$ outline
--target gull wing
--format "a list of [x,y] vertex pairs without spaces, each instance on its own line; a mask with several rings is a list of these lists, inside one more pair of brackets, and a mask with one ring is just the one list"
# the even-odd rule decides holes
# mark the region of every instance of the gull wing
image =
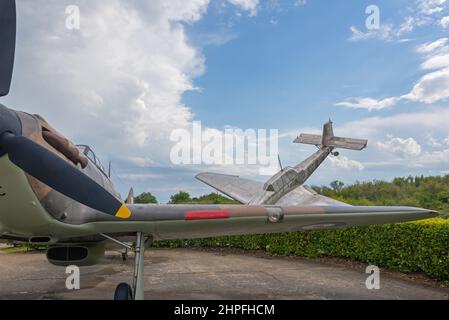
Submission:
[[276,205],[285,206],[330,206],[328,205],[337,206],[350,206],[350,205],[319,194],[310,187],[308,186],[300,186],[285,195],[279,199],[276,203]]
[[254,198],[264,192],[263,187],[263,183],[242,178],[238,176],[232,175],[212,173],[201,173],[196,175],[196,179],[201,181],[226,195],[239,202],[243,204],[248,204]]
[[[200,173],[195,177],[199,180],[237,201],[243,204],[264,204],[262,195],[266,193],[263,183],[246,179],[233,175],[210,173]],[[297,206],[301,205],[305,206],[322,205],[349,206],[346,204],[318,194],[314,190],[307,186],[300,186],[279,199],[275,204],[283,206]]]

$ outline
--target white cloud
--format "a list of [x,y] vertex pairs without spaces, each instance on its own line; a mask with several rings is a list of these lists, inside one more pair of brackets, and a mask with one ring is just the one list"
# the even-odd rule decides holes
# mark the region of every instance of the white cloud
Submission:
[[433,69],[438,69],[442,68],[449,67],[449,52],[445,53],[444,53],[433,55],[435,56],[430,56],[427,60],[422,63],[421,66],[424,69],[430,70]]
[[201,18],[207,7],[209,0],[171,1],[131,1],[111,0],[106,3],[95,1],[80,0],[72,2],[81,8],[81,30],[69,32],[60,21],[61,12],[65,13],[63,4],[57,5],[40,0],[18,2],[22,24],[19,30],[19,38],[16,74],[17,83],[25,83],[18,101],[34,96],[29,102],[20,104],[57,121],[56,126],[60,126],[72,137],[107,147],[109,151],[118,150],[140,153],[144,150],[149,153],[159,149],[171,129],[188,125],[193,116],[191,112],[180,100],[184,92],[195,89],[193,79],[204,72],[204,59],[200,52],[190,45],[181,22],[193,22]]
[[163,176],[147,173],[148,166],[163,173],[165,168],[172,170],[169,155],[173,143],[168,139],[173,129],[190,128],[194,115],[182,101],[183,94],[191,90],[197,90],[193,80],[205,72],[205,60],[200,49],[192,45],[185,31],[185,24],[192,24],[203,18],[210,0],[110,0],[106,1],[72,0],[71,4],[79,6],[81,14],[81,30],[69,30],[65,28],[65,3],[60,1],[32,0],[17,1],[19,21],[17,51],[13,88],[5,103],[12,107],[33,113],[39,113],[75,143],[85,143],[93,146],[98,156],[104,160],[112,159],[116,177],[120,179],[118,187],[128,188],[124,183],[143,185],[138,178],[140,173],[158,184],[164,181]]
[[399,37],[405,34],[409,33],[413,31],[417,23],[415,19],[415,18],[408,16],[410,17],[406,17],[396,32],[396,35]]
[[335,168],[347,169],[351,170],[352,169],[362,170],[364,169],[364,165],[360,162],[355,160],[352,160],[345,156],[341,156],[336,157],[334,156],[330,156],[329,159],[331,163],[331,166]]
[[410,40],[408,39],[404,39],[403,36],[410,33],[418,27],[421,27],[434,24],[438,24],[445,28],[449,22],[446,20],[438,20],[441,15],[446,9],[445,5],[447,0],[420,0],[415,2],[416,6],[410,8],[411,15],[404,17],[400,25],[396,26],[391,23],[384,23],[377,29],[372,29],[365,32],[361,31],[354,26],[350,26],[351,35],[349,39],[351,41],[358,41],[372,39],[377,39],[385,41],[397,41],[402,42]]
[[427,74],[420,79],[409,94],[403,96],[402,98],[413,101],[422,102],[426,104],[431,104],[449,98],[449,67],[444,69],[440,70]]
[[86,0],[72,0],[81,10],[81,29],[77,31],[66,30],[64,23],[65,4],[40,0],[23,0],[18,2],[18,13],[20,18],[14,86],[8,104],[33,113],[40,113],[75,142],[92,144],[101,158],[107,155],[118,161],[117,172],[121,165],[139,167],[170,166],[169,153],[173,144],[168,140],[172,129],[190,128],[194,115],[187,106],[182,103],[182,96],[186,91],[195,90],[194,79],[205,72],[205,61],[200,49],[191,45],[184,29],[184,23],[193,23],[201,19],[208,7],[209,0],[165,1],[110,0],[106,3]]
[[443,6],[446,2],[448,0],[420,0],[418,3],[418,8],[420,13],[424,15],[433,15],[433,14],[442,12],[444,10]]
[[431,104],[448,99],[449,97],[449,68],[444,69],[426,74],[417,82],[409,93],[398,97],[392,97],[380,100],[378,100],[371,98],[350,98],[342,102],[336,103],[336,106],[358,109],[366,109],[370,111],[383,109],[394,106],[401,101],[409,101],[420,102],[426,104]]
[[387,151],[393,154],[402,158],[406,158],[412,156],[417,156],[421,154],[421,147],[416,140],[410,137],[406,139],[389,136],[388,135],[388,139],[382,142],[377,142],[377,148],[382,151]]
[[383,140],[385,132],[393,133],[396,135],[402,135],[406,134],[411,136],[419,132],[432,132],[437,129],[440,134],[445,135],[449,135],[449,127],[447,126],[449,117],[449,108],[446,107],[442,108],[429,108],[424,111],[400,113],[394,115],[383,117],[369,117],[352,121],[344,125],[338,127],[338,136],[354,136],[355,131],[358,137],[379,140]]
[[249,12],[250,16],[254,16],[257,15],[258,8],[259,4],[259,0],[228,0],[228,2],[240,8],[241,9]]
[[437,40],[429,43],[425,43],[417,47],[417,52],[420,53],[429,53],[446,46],[449,40],[448,38],[441,38]]
[[424,43],[416,48],[417,52],[425,55],[424,60],[420,67],[425,70],[434,70],[422,76],[408,93],[398,96],[390,97],[382,99],[377,99],[369,97],[355,97],[344,100],[335,104],[337,106],[356,109],[365,109],[370,111],[383,109],[395,106],[397,104],[405,101],[420,102],[426,104],[431,104],[449,99],[449,53],[448,38],[441,38],[437,40],[429,43]]
[[396,104],[401,99],[394,97],[392,98],[387,98],[382,100],[378,100],[371,98],[350,98],[344,101],[337,103],[336,106],[338,106],[356,109],[366,109],[370,111],[374,110],[378,110],[390,107]]
[[393,30],[393,26],[390,24],[383,24],[385,25],[381,25],[379,29],[371,29],[365,32],[363,32],[358,29],[354,26],[350,26],[351,36],[348,41],[355,41],[366,40],[375,38],[377,39],[386,40],[390,39]]
[[441,143],[431,135],[429,134],[426,135],[427,145],[428,145],[434,148],[441,147],[442,147],[443,144]]
[[445,29],[449,27],[449,15],[447,16],[446,16],[442,18],[441,19],[439,22],[440,25]]
[[428,152],[424,153],[416,162],[421,164],[424,165],[429,165],[443,163],[449,164],[449,149],[445,149],[443,150]]
[[[358,166],[352,166],[353,170],[338,170],[339,166],[348,168],[344,160],[339,162],[329,160],[324,163],[311,178],[308,184],[325,183],[335,180],[336,176],[343,181],[382,179],[391,179],[392,177],[412,175],[439,175],[441,170],[447,170],[449,163],[449,138],[447,140],[447,145],[442,142],[449,136],[449,106],[443,104],[438,109],[431,106],[420,111],[410,111],[382,116],[373,116],[359,119],[346,123],[334,122],[334,133],[339,136],[368,139],[368,147],[360,152],[340,150],[340,156],[349,156],[362,165],[364,169],[359,171]],[[313,133],[318,134],[322,131],[320,127],[289,130],[281,133],[280,137],[285,137],[280,144],[280,153],[285,164],[296,163],[299,158],[304,158],[314,151],[313,148],[301,147],[307,150],[304,152],[297,147],[292,147],[291,140],[300,133]],[[429,146],[430,142],[428,138],[431,134],[440,145]],[[392,134],[386,137],[385,133]],[[402,139],[397,142],[395,138]],[[377,144],[381,145],[380,150]]]

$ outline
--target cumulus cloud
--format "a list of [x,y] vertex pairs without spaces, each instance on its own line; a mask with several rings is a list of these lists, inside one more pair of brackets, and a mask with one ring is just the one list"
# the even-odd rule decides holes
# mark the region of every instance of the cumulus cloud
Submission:
[[[3,102],[13,108],[43,115],[52,124],[74,142],[91,144],[101,158],[111,157],[119,173],[123,168],[132,168],[134,174],[141,168],[170,166],[170,150],[173,144],[168,140],[173,129],[190,128],[195,115],[181,100],[187,91],[198,90],[193,81],[205,72],[205,59],[200,48],[193,46],[186,33],[186,25],[195,23],[203,18],[209,6],[209,0],[110,0],[106,1],[72,0],[70,4],[80,7],[81,23],[79,31],[66,29],[66,2],[53,0],[18,0],[18,33],[16,62],[11,95]],[[257,2],[251,1],[245,3],[237,1],[241,9],[256,14]],[[135,180],[130,173],[121,179]]]
[[21,87],[13,87],[12,98],[21,106],[33,112],[41,113],[74,140],[83,141],[101,146],[103,151],[112,154],[118,150],[133,157],[145,153],[161,158],[166,154],[168,134],[172,129],[189,125],[194,114],[181,101],[182,94],[195,88],[193,80],[205,71],[204,58],[200,52],[189,44],[183,24],[199,20],[207,8],[208,0],[173,1],[134,1],[112,0],[105,2],[82,0],[73,1],[81,10],[81,30],[69,30],[65,28],[65,5],[55,1],[32,1],[26,0],[18,2],[18,11],[20,19],[15,76],[15,83]]
[[422,77],[414,87],[410,93],[400,98],[404,99],[414,101],[422,102],[426,104],[431,104],[449,98],[449,68],[445,68],[428,74]]
[[405,139],[391,136],[388,136],[388,139],[382,142],[377,142],[377,148],[383,151],[387,151],[393,154],[402,158],[406,158],[412,156],[416,156],[421,154],[421,147],[416,140],[410,137]]
[[349,159],[348,157],[339,155],[341,156],[336,157],[334,156],[330,156],[329,159],[332,167],[351,170],[352,169],[362,170],[364,169],[364,165],[360,162],[355,160]]

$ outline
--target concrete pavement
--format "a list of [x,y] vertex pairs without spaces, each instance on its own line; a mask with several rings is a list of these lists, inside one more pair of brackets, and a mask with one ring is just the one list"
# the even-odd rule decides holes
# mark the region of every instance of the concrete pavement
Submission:
[[[381,290],[368,290],[365,285],[366,275],[364,264],[348,265],[319,260],[271,256],[264,253],[246,253],[233,250],[163,249],[150,249],[146,254],[145,277],[145,299],[445,299],[449,299],[449,289],[441,287],[431,281],[416,281],[399,274],[381,271]],[[101,265],[81,268],[81,291],[68,291],[65,287],[65,268],[49,265],[43,253],[13,254],[0,253],[0,299],[112,299],[116,284],[123,282],[131,282],[133,258],[123,263],[120,254],[109,251]]]

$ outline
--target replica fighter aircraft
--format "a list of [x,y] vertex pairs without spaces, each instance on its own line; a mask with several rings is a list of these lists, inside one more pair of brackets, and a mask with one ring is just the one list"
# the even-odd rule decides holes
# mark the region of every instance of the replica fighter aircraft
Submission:
[[[124,203],[114,187],[109,176],[89,146],[73,144],[44,120],[41,116],[13,110],[0,104],[0,242],[44,244],[48,246],[47,257],[50,263],[60,266],[76,265],[86,266],[98,263],[105,253],[105,244],[114,244],[135,252],[133,285],[119,284],[115,292],[115,299],[144,299],[143,278],[144,251],[152,240],[183,239],[230,235],[274,233],[400,222],[431,218],[437,214],[431,210],[408,207],[365,207],[351,206],[320,195],[303,185],[307,179],[329,154],[339,155],[333,150],[337,148],[360,150],[366,147],[368,141],[334,137],[331,121],[324,126],[323,135],[300,135],[295,142],[316,145],[319,150],[297,166],[284,168],[264,184],[235,176],[207,173],[198,174],[197,178],[243,204],[239,205],[148,205],[134,204],[132,192]],[[10,88],[14,61],[16,22],[15,0],[0,0],[0,96],[7,95]]]

